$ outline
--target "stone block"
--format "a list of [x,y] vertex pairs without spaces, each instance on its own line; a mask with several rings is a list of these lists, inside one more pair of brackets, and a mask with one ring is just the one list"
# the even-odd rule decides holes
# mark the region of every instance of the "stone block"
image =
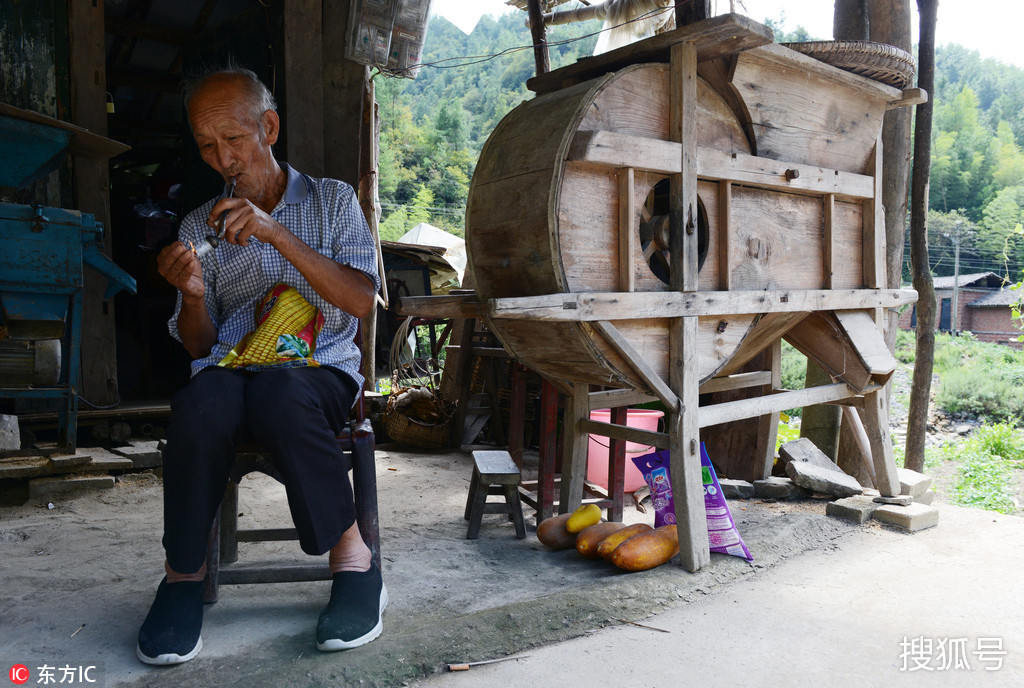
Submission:
[[123,456],[132,460],[135,469],[143,469],[156,467],[162,465],[162,454],[158,446],[158,441],[154,440],[142,441],[132,439],[128,445],[116,447],[112,449],[113,453]]
[[116,454],[101,448],[89,449],[92,456],[91,461],[79,470],[94,472],[116,470],[133,470],[135,467],[133,460],[130,458]]
[[15,451],[21,449],[21,442],[18,417],[16,415],[0,414],[0,451]]
[[926,505],[930,505],[933,503],[935,496],[935,491],[930,489],[919,496],[913,498],[913,502],[920,503]]
[[115,482],[113,476],[91,476],[87,477],[50,477],[33,479],[29,481],[29,501],[42,503],[69,499],[93,492],[112,488]]
[[873,497],[874,501],[880,504],[884,504],[904,506],[911,504],[914,500],[910,495],[899,495],[894,497],[878,496]]
[[773,476],[766,479],[754,481],[753,484],[754,496],[761,498],[782,500],[799,499],[809,497],[811,493],[807,490],[796,485],[791,479]]
[[883,523],[895,526],[909,532],[913,532],[938,525],[939,511],[933,506],[917,503],[913,503],[908,506],[888,505],[881,505],[873,512],[873,518]]
[[835,467],[835,463],[808,438],[800,438],[782,444],[779,449],[779,455],[783,462],[787,464],[794,461],[803,462],[824,467],[831,466]]
[[925,493],[931,485],[931,478],[915,471],[905,468],[897,468],[898,475],[901,485],[901,494],[908,495],[915,498]]
[[812,491],[843,497],[847,497],[861,494],[864,490],[857,480],[847,474],[830,462],[828,467],[807,461],[793,460],[786,464],[786,472],[796,485]]
[[830,502],[826,506],[826,514],[859,524],[863,524],[870,520],[874,512],[880,505],[874,501],[872,497],[863,495],[856,495]]
[[746,499],[754,496],[754,489],[753,484],[747,481],[724,478],[720,478],[719,482],[724,495],[728,499]]
[[87,463],[92,459],[91,450],[87,453],[83,452],[77,452],[73,455],[63,454],[50,456],[49,460],[53,468],[57,471],[61,471],[70,470]]

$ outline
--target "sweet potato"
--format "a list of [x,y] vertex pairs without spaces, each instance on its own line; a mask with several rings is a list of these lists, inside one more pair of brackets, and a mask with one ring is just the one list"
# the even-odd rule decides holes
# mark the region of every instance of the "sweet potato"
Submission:
[[598,558],[598,548],[600,544],[606,537],[619,530],[625,527],[624,524],[617,522],[603,522],[589,526],[577,534],[575,546],[580,555],[588,559],[593,559]]
[[566,513],[554,516],[544,520],[538,525],[537,532],[537,536],[540,541],[547,546],[556,549],[566,549],[575,546],[576,535],[569,533],[566,529],[566,524],[571,514]]
[[678,551],[678,544],[666,533],[654,529],[634,536],[621,543],[612,553],[610,561],[618,567],[631,572],[642,571],[650,569],[665,563]]
[[600,544],[598,548],[598,555],[606,560],[609,559],[615,549],[624,541],[638,534],[653,530],[652,526],[645,523],[640,523],[627,526],[605,538]]

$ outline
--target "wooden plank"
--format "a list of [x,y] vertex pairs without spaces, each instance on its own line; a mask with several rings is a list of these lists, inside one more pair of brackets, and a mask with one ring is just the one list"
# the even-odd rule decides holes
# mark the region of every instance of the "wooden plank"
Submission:
[[476,294],[454,294],[433,296],[401,297],[392,302],[392,310],[398,315],[442,319],[476,317],[482,314],[484,306],[476,299]]
[[[76,132],[72,139],[74,194],[74,208],[93,214],[97,222],[103,225],[103,253],[109,257],[114,244],[111,220],[108,152],[116,149],[127,150],[127,146],[107,140],[105,35],[103,5],[87,0],[71,0],[67,3],[69,44],[69,73],[71,85],[71,120],[78,126],[93,132],[97,136]],[[107,279],[88,269],[83,279],[80,380],[71,380],[70,384],[96,405],[111,405],[119,400],[117,374],[115,311],[113,300],[106,299]]]
[[748,107],[759,155],[774,159],[801,161],[806,164],[825,166],[843,171],[864,174],[872,147],[881,128],[886,104],[898,96],[899,91],[869,79],[839,69],[779,45],[767,45],[738,54],[732,84]]
[[[873,374],[862,359],[850,338],[838,322],[834,314],[829,312],[816,312],[804,319],[785,334],[785,340],[806,356],[816,362],[831,375],[842,380],[856,390],[861,391],[873,382]],[[872,324],[871,329],[877,332]]]
[[592,420],[588,418],[580,421],[579,427],[582,432],[610,438],[619,439],[644,445],[650,445],[662,449],[669,449],[669,435],[665,433]]
[[824,234],[823,255],[824,289],[833,289],[834,262],[835,258],[834,246],[835,194],[827,194],[823,199],[823,230]]
[[[875,182],[871,176],[802,163],[756,156],[743,153],[727,152],[699,145],[696,155],[698,174],[703,179],[726,180],[762,188],[793,192],[805,192],[818,194],[831,193],[844,197],[860,199],[873,198]],[[680,172],[680,143],[602,130],[603,131],[577,131],[570,145],[568,160],[601,164],[618,167],[628,166],[664,174],[675,174]]]
[[719,374],[726,375],[740,370],[745,364],[753,359],[808,316],[808,312],[803,311],[788,313],[769,313],[759,318],[757,322]]
[[636,195],[634,171],[632,167],[626,167],[619,170],[618,177],[619,188],[618,199],[619,208],[618,227],[618,265],[619,291],[632,292],[635,288],[635,283],[633,266],[635,258],[633,235],[634,234],[633,219],[636,213]]
[[[736,420],[780,412],[787,409],[831,402],[856,396],[857,392],[844,383],[835,383],[805,389],[785,392],[702,407],[700,411],[700,427],[707,427]],[[879,385],[873,385],[866,388],[865,393],[880,389]]]
[[[775,447],[780,418],[778,412],[770,412],[758,417],[758,433],[755,457],[760,458],[761,466],[761,479],[768,478],[771,474],[775,458]],[[781,339],[777,339],[766,352],[769,361],[771,380],[762,390],[767,394],[781,388]]]
[[871,314],[864,309],[854,311],[836,311],[835,315],[838,322],[843,329],[861,360],[878,383],[888,379],[895,369],[896,361],[892,353],[889,349]]
[[875,486],[883,496],[897,496],[900,492],[900,482],[895,464],[890,433],[884,388],[879,388],[864,395],[865,401],[863,408],[859,409],[870,442],[872,462],[874,469]]
[[657,400],[657,397],[631,389],[616,389],[595,391],[589,393],[590,405],[591,409],[613,408],[634,406]]
[[915,106],[928,102],[928,93],[924,89],[918,88],[904,89],[900,98],[896,100],[889,101],[886,108],[887,110],[910,106]]
[[572,384],[572,391],[567,396],[564,410],[562,472],[560,486],[559,513],[573,512],[582,503],[588,448],[588,437],[581,427],[582,421],[589,420],[590,407],[587,384]]
[[771,370],[738,373],[721,377],[712,378],[701,385],[699,390],[700,394],[706,394],[772,384],[772,374]]
[[648,385],[650,389],[666,406],[670,410],[677,410],[679,406],[679,401],[675,393],[669,386],[644,358],[629,343],[618,331],[613,324],[607,321],[598,321],[593,325],[611,345],[641,377]]
[[[674,318],[669,323],[669,386],[679,402],[668,412],[670,441],[670,476],[679,542],[679,562],[684,569],[695,572],[710,562],[699,446],[698,408],[699,404],[699,324],[697,316]],[[670,138],[680,143],[681,160],[680,173],[670,177],[670,289],[675,292],[695,292],[698,286],[697,187],[697,130],[696,126],[697,94],[697,49],[693,43],[678,43],[671,46],[670,77]]]
[[719,184],[719,195],[718,204],[719,208],[718,229],[718,263],[719,277],[718,288],[722,291],[730,291],[732,287],[731,272],[729,261],[731,247],[731,215],[732,183],[727,180],[721,180]]
[[703,60],[718,58],[772,42],[775,37],[771,29],[746,17],[736,14],[724,14],[707,20],[686,26],[633,43],[597,56],[582,59],[573,64],[527,80],[527,88],[537,93],[542,93],[560,89],[565,85],[589,79],[631,64],[643,62],[668,62],[671,45],[686,41],[693,43],[696,48],[698,59]]
[[864,201],[863,224],[863,259],[864,285],[869,288],[882,287],[886,284],[885,239],[884,207],[882,203],[883,183],[882,140],[879,134],[869,163],[873,173],[873,190],[870,198]]
[[864,309],[877,307],[892,308],[917,301],[915,290],[889,289],[844,289],[840,290],[799,290],[708,292],[682,293],[660,292],[551,294],[540,296],[491,299],[485,306],[487,315],[494,318],[586,322],[602,320],[623,320],[691,316],[722,316],[732,314]]
[[688,317],[675,320],[670,328],[670,336],[675,344],[672,349],[676,352],[671,371],[671,383],[681,398],[680,412],[671,412],[667,415],[670,438],[670,480],[673,494],[680,549],[680,565],[687,571],[696,571],[710,562],[710,557],[699,446],[699,422],[704,413],[699,408],[697,369],[697,318]]

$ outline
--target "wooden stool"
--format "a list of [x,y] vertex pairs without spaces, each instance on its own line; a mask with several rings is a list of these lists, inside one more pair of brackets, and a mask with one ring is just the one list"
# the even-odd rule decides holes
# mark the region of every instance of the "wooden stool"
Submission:
[[[507,451],[487,451],[480,450],[472,452],[475,465],[466,506],[465,517],[469,522],[466,539],[474,539],[478,537],[483,513],[506,513],[510,515],[515,525],[516,537],[521,539],[526,537],[525,524],[518,489],[520,478],[520,471]],[[486,502],[489,494],[503,494],[506,502]]]

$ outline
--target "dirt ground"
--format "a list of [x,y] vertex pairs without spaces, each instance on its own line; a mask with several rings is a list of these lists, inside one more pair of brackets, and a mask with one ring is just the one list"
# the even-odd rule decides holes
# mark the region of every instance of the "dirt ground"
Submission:
[[[468,453],[407,451],[388,446],[378,451],[377,461],[384,574],[391,596],[382,637],[367,646],[339,654],[317,653],[314,638],[315,621],[329,591],[328,582],[223,587],[219,603],[206,607],[202,651],[197,659],[175,669],[142,666],[134,657],[135,637],[162,573],[160,479],[153,473],[124,474],[110,490],[59,503],[0,508],[0,558],[4,591],[0,607],[0,660],[36,669],[45,665],[97,666],[105,686],[342,685],[400,686],[440,672],[448,662],[484,660],[570,639],[599,627],[614,626],[700,599],[739,580],[758,575],[805,551],[829,552],[840,541],[875,525],[859,527],[825,516],[824,500],[785,503],[754,500],[732,502],[735,520],[755,558],[753,565],[735,557],[712,555],[712,564],[692,575],[671,563],[644,573],[626,574],[607,564],[583,560],[573,551],[551,552],[539,543],[530,527],[527,539],[516,540],[512,524],[502,515],[486,515],[479,539],[466,541],[463,514],[472,464]],[[269,478],[244,478],[240,495],[241,526],[279,526],[289,523],[283,491]],[[277,543],[243,548],[240,559],[304,558],[294,543]],[[652,519],[629,506],[626,521]]]

